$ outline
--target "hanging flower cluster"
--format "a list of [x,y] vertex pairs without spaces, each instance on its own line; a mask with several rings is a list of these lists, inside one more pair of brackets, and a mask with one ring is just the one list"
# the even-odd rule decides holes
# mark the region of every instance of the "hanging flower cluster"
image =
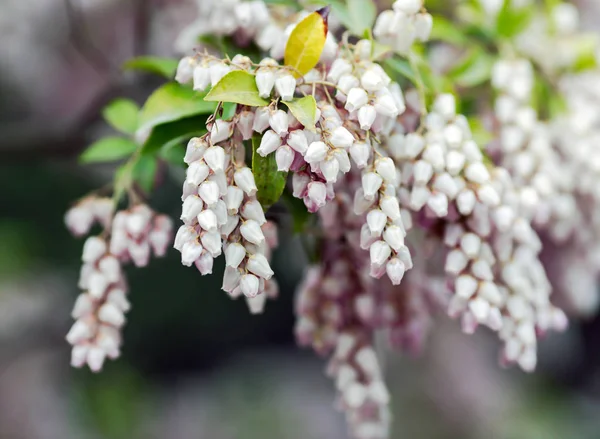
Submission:
[[78,286],[83,291],[77,298],[71,314],[75,321],[65,338],[73,346],[71,364],[75,367],[81,367],[87,364],[91,370],[96,372],[101,370],[106,358],[115,359],[120,356],[120,347],[122,343],[121,330],[126,321],[125,314],[130,310],[130,304],[127,298],[128,287],[122,266],[130,261],[137,267],[147,266],[152,253],[158,257],[164,256],[172,238],[172,221],[164,215],[158,215],[146,205],[140,204],[129,209],[120,211],[113,217],[114,203],[112,199],[92,196],[84,199],[68,211],[65,217],[66,225],[76,237],[88,233],[95,221],[101,224],[104,230],[101,235],[88,237],[84,243],[81,269]]
[[[184,266],[194,266],[203,275],[212,274],[215,257],[226,259],[222,288],[231,298],[244,297],[252,314],[262,313],[267,299],[279,294],[270,256],[278,244],[277,225],[267,211],[284,193],[291,204],[318,216],[313,250],[319,260],[309,267],[296,295],[296,341],[328,358],[327,374],[334,380],[338,396],[337,407],[345,413],[351,436],[360,439],[390,438],[390,396],[383,379],[383,364],[377,340],[395,349],[418,354],[439,312],[460,319],[463,332],[472,333],[481,325],[494,331],[502,343],[500,362],[530,372],[536,368],[538,339],[550,330],[565,330],[568,318],[551,300],[553,287],[559,291],[557,303],[587,313],[598,304],[594,281],[600,271],[599,156],[595,147],[600,138],[600,74],[596,66],[579,73],[573,66],[581,61],[571,53],[581,40],[576,8],[561,4],[542,18],[540,13],[518,32],[501,26],[519,20],[528,1],[499,7],[500,2],[482,1],[482,8],[467,5],[457,11],[457,20],[465,20],[472,30],[433,28],[434,19],[421,0],[397,0],[380,14],[369,0],[348,6],[361,9],[340,17],[343,27],[328,28],[329,7],[303,13],[257,1],[201,1],[199,19],[181,34],[180,49],[200,35],[227,37],[238,47],[259,49],[262,57],[250,58],[247,52],[222,55],[205,47],[180,59],[175,74],[177,90],[213,104],[198,135],[188,141],[183,161],[187,167],[182,188],[180,226],[173,241]],[[85,242],[80,286],[83,290],[72,313],[76,321],[66,339],[74,346],[72,364],[99,370],[105,358],[117,358],[121,342],[120,332],[129,306],[121,264],[146,265],[152,254],[163,257],[171,243],[171,221],[133,198],[133,207],[113,215],[114,201],[89,196],[68,212],[64,221],[75,236],[86,235],[97,222],[105,231]],[[467,61],[449,73],[466,94],[464,103],[456,88],[429,68],[425,50],[474,38],[481,23],[492,26],[502,42],[490,55],[490,39],[468,49]],[[151,131],[144,125],[145,141],[132,157],[133,163],[156,149]],[[480,142],[482,128],[471,121],[473,111],[482,113],[481,124],[493,140]],[[539,57],[551,40],[561,50]],[[537,88],[556,86],[551,100]],[[489,94],[476,88],[490,83]],[[481,102],[484,97],[494,97],[489,106]],[[430,36],[444,45],[428,42]]]

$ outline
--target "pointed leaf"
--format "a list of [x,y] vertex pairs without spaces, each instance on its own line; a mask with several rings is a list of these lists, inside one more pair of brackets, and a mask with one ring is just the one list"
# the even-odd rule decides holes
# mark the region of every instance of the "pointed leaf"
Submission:
[[83,163],[87,163],[106,162],[119,160],[129,156],[137,149],[137,145],[130,139],[119,137],[107,137],[101,139],[94,143],[83,152],[80,157],[80,161]]
[[154,126],[192,116],[202,114],[210,114],[214,112],[216,104],[204,101],[203,95],[194,91],[190,88],[171,81],[158,89],[148,98],[140,113],[138,132],[143,133],[149,133]]
[[150,155],[141,155],[136,162],[133,168],[132,175],[133,178],[146,193],[150,193],[154,186],[158,164],[157,157]]
[[139,106],[133,101],[128,99],[119,98],[111,102],[101,111],[104,118],[112,127],[121,132],[127,134],[134,134],[138,125]]
[[365,30],[370,30],[374,24],[377,12],[377,8],[373,0],[347,0],[349,15],[353,25],[349,28],[356,36],[362,36]]
[[228,102],[251,106],[255,106],[259,107],[268,105],[270,102],[260,97],[257,88],[254,75],[246,71],[240,70],[235,70],[225,75],[208,93],[204,99],[205,101],[224,102]]
[[256,184],[258,190],[256,196],[265,211],[272,205],[279,200],[285,187],[287,173],[278,171],[274,152],[262,158],[256,151],[260,145],[262,136],[257,134],[252,137],[252,170]]
[[315,132],[315,123],[317,106],[313,95],[308,96],[290,101],[283,101],[282,103],[286,105],[297,120],[306,128],[311,131]]
[[468,51],[464,58],[450,71],[448,76],[458,85],[464,87],[474,87],[483,83],[490,79],[493,66],[495,59],[484,50],[478,47]]
[[124,63],[123,68],[130,70],[139,70],[160,75],[168,79],[172,79],[174,77],[177,67],[179,61],[176,59],[152,56],[140,56],[129,60]]
[[324,47],[328,29],[327,24],[327,18],[329,11],[329,7],[325,7],[308,15],[293,29],[285,47],[284,60],[284,64],[293,68],[296,76],[304,75],[314,67],[318,62]]

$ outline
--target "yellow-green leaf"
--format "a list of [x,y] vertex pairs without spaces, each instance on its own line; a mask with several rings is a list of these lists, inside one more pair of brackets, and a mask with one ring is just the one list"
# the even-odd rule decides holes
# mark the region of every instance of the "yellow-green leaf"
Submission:
[[132,140],[120,137],[106,137],[97,141],[90,146],[81,154],[80,159],[81,163],[88,163],[107,162],[119,160],[128,157],[136,150],[137,146]]
[[361,37],[365,30],[369,30],[372,28],[376,18],[377,12],[377,8],[373,0],[347,0],[348,7],[348,11],[352,21],[352,27],[351,29],[354,34]]
[[268,105],[270,102],[260,97],[257,88],[254,75],[246,71],[240,70],[235,70],[225,75],[208,93],[204,99],[205,101],[228,102],[251,106],[255,106],[259,107]]
[[256,133],[252,138],[252,170],[257,188],[257,198],[265,210],[278,201],[285,187],[287,173],[278,171],[275,154],[270,154],[265,157],[263,157],[256,152],[260,144],[262,136]]
[[138,126],[138,122],[139,106],[133,101],[128,99],[120,98],[112,101],[101,111],[104,118],[112,127],[121,132],[128,134],[134,134]]
[[327,33],[327,19],[329,11],[329,7],[327,6],[306,16],[293,30],[287,42],[284,55],[284,64],[293,68],[293,71],[296,76],[304,75],[314,67],[318,62],[325,44]]
[[124,63],[123,68],[131,70],[139,70],[157,74],[171,80],[174,77],[177,67],[179,61],[176,59],[153,56],[140,56],[129,60]]
[[315,132],[315,123],[317,106],[314,96],[311,95],[289,101],[283,101],[282,103],[286,105],[297,120],[306,128],[311,131]]

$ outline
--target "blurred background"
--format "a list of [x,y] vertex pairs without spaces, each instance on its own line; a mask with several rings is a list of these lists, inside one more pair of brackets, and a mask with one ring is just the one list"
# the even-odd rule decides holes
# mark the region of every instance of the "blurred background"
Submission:
[[[269,302],[263,316],[250,316],[243,301],[231,301],[220,289],[220,274],[203,278],[194,270],[180,266],[178,253],[172,250],[166,260],[153,260],[147,269],[128,269],[133,308],[128,317],[122,358],[106,364],[101,374],[69,368],[70,348],[63,338],[71,325],[70,312],[76,295],[82,241],[71,238],[63,226],[63,214],[73,201],[107,182],[113,174],[111,166],[78,166],[76,155],[108,129],[101,118],[101,107],[119,95],[141,102],[162,80],[152,76],[121,71],[122,62],[133,56],[147,54],[173,56],[173,43],[179,31],[194,17],[195,2],[183,0],[0,0],[0,439],[143,439],[162,438],[193,439],[337,439],[346,437],[344,420],[333,408],[334,387],[324,375],[324,360],[294,346],[292,296],[306,263],[299,240],[284,232],[273,264],[282,290],[278,300]],[[568,332],[543,341],[538,370],[533,376],[497,367],[495,338],[484,332],[470,337],[459,334],[459,325],[441,315],[425,352],[418,358],[389,355],[386,368],[395,417],[393,438],[600,439],[600,318],[573,323]],[[180,182],[168,177],[150,202],[156,209],[178,218]],[[582,16],[590,27],[600,22],[600,1],[588,0]]]

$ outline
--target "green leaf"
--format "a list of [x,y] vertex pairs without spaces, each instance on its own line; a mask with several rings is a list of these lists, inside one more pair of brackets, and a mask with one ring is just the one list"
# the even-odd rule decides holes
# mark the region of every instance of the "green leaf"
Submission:
[[250,73],[242,70],[235,70],[225,75],[208,93],[204,99],[205,101],[220,102],[228,102],[251,106],[266,106],[270,102],[262,98],[259,95],[254,76]]
[[148,155],[141,155],[134,165],[132,172],[132,177],[146,193],[150,193],[153,189],[156,177],[156,173],[158,168],[158,161],[156,156]]
[[274,152],[265,157],[260,156],[256,151],[260,145],[262,135],[256,134],[252,138],[252,170],[257,187],[257,198],[265,211],[272,205],[279,200],[285,187],[287,173],[278,171]]
[[410,81],[411,83],[416,84],[417,82],[417,77],[409,62],[405,60],[397,58],[390,58],[385,61],[385,65],[391,70],[399,74]]
[[127,99],[119,98],[111,102],[101,111],[104,118],[112,127],[121,132],[127,134],[134,134],[138,126],[139,107],[134,101]]
[[446,42],[457,46],[461,47],[470,42],[468,38],[455,24],[444,18],[436,14],[433,21],[433,25],[430,37],[431,42],[437,40]]
[[136,143],[129,139],[120,137],[105,137],[95,142],[82,153],[79,160],[83,163],[107,162],[119,160],[130,156],[138,147]]
[[168,79],[172,79],[174,77],[179,61],[175,59],[155,56],[140,56],[127,61],[123,64],[124,69],[133,70],[140,70],[160,75]]
[[155,154],[162,148],[178,139],[187,137],[189,138],[206,133],[205,125],[207,116],[203,115],[198,115],[155,126],[146,140],[142,147],[143,154]]
[[528,25],[533,17],[535,12],[534,8],[528,6],[517,8],[514,7],[511,0],[505,0],[503,6],[498,14],[496,22],[496,32],[498,36],[505,38],[510,38],[514,37],[523,31]]
[[306,128],[311,131],[315,132],[315,124],[317,105],[314,96],[311,95],[289,101],[283,101],[282,103],[287,106],[296,119]]
[[478,47],[468,51],[459,63],[450,71],[448,76],[458,85],[464,87],[475,87],[489,80],[491,76],[492,69],[494,64],[494,58],[484,50]]
[[213,113],[217,105],[204,100],[202,94],[194,91],[190,88],[174,82],[170,82],[162,86],[153,93],[148,99],[141,110],[139,124],[138,132],[145,133],[149,133],[155,126],[196,115]]
[[[377,8],[373,0],[347,0],[347,4],[348,14],[351,21],[351,25],[349,28],[355,35],[362,36],[366,30],[370,30],[373,26],[377,13]],[[335,12],[335,6],[334,8],[334,14]]]

